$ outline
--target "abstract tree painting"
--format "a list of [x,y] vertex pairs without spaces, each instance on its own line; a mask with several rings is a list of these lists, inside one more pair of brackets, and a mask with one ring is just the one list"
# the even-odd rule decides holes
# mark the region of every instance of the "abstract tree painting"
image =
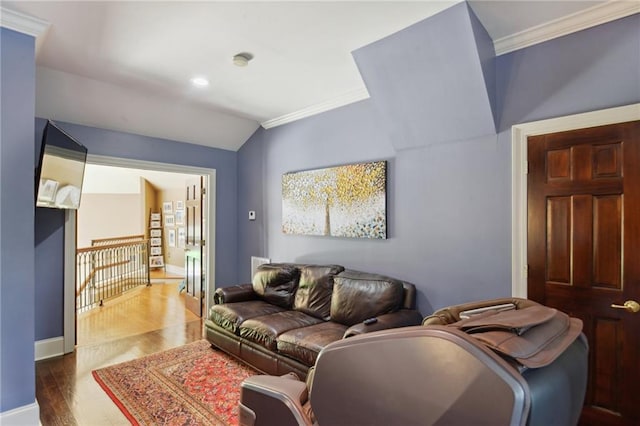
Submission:
[[386,216],[386,161],[377,162],[361,163],[307,171],[287,173],[282,177],[282,202],[283,218],[282,229],[285,234],[319,235],[341,237],[387,239]]

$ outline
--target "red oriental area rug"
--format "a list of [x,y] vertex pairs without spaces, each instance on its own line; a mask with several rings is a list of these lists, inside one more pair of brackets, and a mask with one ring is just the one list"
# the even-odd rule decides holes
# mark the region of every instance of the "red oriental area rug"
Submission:
[[135,360],[93,371],[93,376],[100,385],[130,421],[134,425],[238,425],[238,404],[240,393],[240,384],[246,378],[259,373],[224,354],[211,348],[210,343],[204,340]]

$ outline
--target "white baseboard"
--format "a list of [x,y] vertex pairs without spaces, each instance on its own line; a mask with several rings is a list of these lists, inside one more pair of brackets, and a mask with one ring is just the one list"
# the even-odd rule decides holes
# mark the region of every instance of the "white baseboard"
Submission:
[[39,406],[36,400],[34,403],[3,412],[0,412],[0,425],[5,426],[35,426],[40,424],[39,413]]
[[35,342],[35,361],[37,361],[57,356],[60,356],[64,354],[64,337],[63,336],[41,340]]
[[185,271],[183,267],[181,267],[169,264],[166,264],[166,271],[177,275],[184,276]]

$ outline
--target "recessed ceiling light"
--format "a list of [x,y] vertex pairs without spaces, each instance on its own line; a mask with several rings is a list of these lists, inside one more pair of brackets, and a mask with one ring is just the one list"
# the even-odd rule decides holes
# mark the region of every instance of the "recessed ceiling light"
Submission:
[[190,80],[193,85],[197,87],[205,87],[209,85],[209,81],[206,78],[202,77],[195,77]]
[[245,52],[244,52],[236,54],[233,58],[233,62],[236,66],[243,67],[247,66],[250,60],[253,59],[253,55],[249,53]]

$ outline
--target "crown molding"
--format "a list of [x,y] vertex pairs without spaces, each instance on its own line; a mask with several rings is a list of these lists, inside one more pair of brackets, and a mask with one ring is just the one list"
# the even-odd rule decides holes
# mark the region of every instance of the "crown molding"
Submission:
[[524,31],[495,40],[494,45],[495,51],[497,56],[550,40],[559,37],[628,16],[635,14],[640,12],[640,2],[636,1],[626,1],[612,0],[608,2],[600,4],[584,10],[550,22],[533,27]]
[[5,8],[0,6],[0,26],[22,33],[32,36],[36,38],[45,33],[50,25],[50,23],[44,20],[18,12]]
[[322,102],[294,112],[287,114],[262,122],[261,125],[264,129],[268,129],[289,123],[340,107],[369,98],[369,94],[365,86],[361,88],[355,89],[328,101]]
[[[611,0],[576,13],[539,25],[509,36],[494,40],[494,48],[497,56],[511,52],[556,38],[618,19],[635,14],[640,12],[640,2],[625,0]],[[263,128],[268,129],[289,123],[359,101],[370,97],[365,87],[348,92],[334,99],[265,121],[260,124]]]

